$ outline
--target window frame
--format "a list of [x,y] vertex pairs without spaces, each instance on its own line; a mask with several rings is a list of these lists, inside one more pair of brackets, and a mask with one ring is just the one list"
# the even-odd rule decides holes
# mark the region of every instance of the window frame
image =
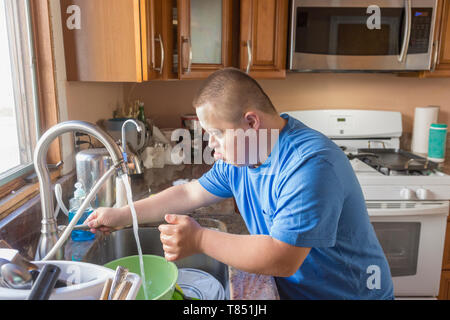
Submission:
[[[57,99],[57,94],[55,68],[53,45],[53,35],[51,21],[50,9],[48,0],[25,0],[29,17],[30,39],[32,45],[30,53],[33,67],[35,92],[34,97],[36,101],[35,105],[37,109],[35,113],[37,119],[36,126],[36,131],[37,139],[47,130],[59,122],[59,109]],[[34,163],[31,164],[11,174],[0,183],[0,219],[4,218],[12,212],[20,205],[39,193],[38,182],[28,182],[25,178],[34,172]],[[52,143],[49,148],[47,156],[47,163],[52,164],[61,163],[62,158],[60,138],[56,138]],[[61,167],[51,171],[51,179],[55,180],[60,177]]]
[[[32,28],[32,22],[30,0],[24,0],[22,4],[14,1],[5,1],[5,9],[13,15],[13,20],[16,20],[21,13],[25,14],[27,25],[24,31],[17,27],[17,21],[11,24],[11,20],[7,22],[9,30],[14,29],[15,40],[10,41],[10,50],[13,54],[12,59],[22,56],[22,62],[24,62],[23,53],[20,49],[20,46],[25,44],[29,49],[28,61],[30,68],[28,72],[30,73],[31,83],[26,83],[26,72],[25,67],[29,66],[25,63],[21,65],[14,63],[13,74],[13,81],[15,86],[19,85],[24,86],[19,90],[15,90],[14,94],[16,99],[21,106],[21,110],[27,109],[27,115],[16,116],[16,121],[21,132],[26,126],[25,122],[32,123],[32,129],[25,132],[32,135],[29,137],[19,137],[19,139],[25,139],[24,143],[28,144],[32,143],[36,145],[40,132],[39,104],[37,85],[36,59],[35,55],[34,36]],[[26,150],[32,154],[27,156],[32,162],[27,164],[21,164],[8,170],[0,174],[0,187],[1,187],[25,175],[32,173],[34,169],[33,161],[33,150]],[[26,41],[23,41],[24,37],[24,33],[28,34]],[[27,100],[20,99],[20,96],[25,96]],[[30,101],[33,106],[26,106]]]

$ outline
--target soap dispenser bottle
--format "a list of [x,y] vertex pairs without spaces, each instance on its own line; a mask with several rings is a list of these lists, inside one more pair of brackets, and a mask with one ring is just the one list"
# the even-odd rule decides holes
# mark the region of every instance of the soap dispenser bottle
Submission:
[[[71,221],[76,214],[78,210],[81,206],[86,197],[86,193],[83,188],[83,186],[79,181],[75,185],[76,189],[74,193],[74,198],[70,199],[69,222]],[[93,240],[95,238],[95,234],[89,231],[77,230],[73,230],[71,234],[72,240],[77,242]],[[86,209],[80,219],[78,220],[77,225],[81,225],[93,211],[93,208],[89,206]]]

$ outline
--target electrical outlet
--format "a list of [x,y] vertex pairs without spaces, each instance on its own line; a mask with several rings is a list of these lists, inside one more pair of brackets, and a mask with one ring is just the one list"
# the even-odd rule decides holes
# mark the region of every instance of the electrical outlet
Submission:
[[84,137],[88,137],[89,139],[89,136],[90,135],[79,132],[75,132],[74,134],[75,152],[77,152],[81,151],[81,146],[85,144],[90,144],[90,141],[88,141],[81,139]]

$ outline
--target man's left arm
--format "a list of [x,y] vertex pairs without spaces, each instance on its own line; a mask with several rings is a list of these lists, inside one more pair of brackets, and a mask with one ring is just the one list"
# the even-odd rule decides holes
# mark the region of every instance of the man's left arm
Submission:
[[331,163],[319,157],[312,157],[288,173],[285,180],[277,182],[279,193],[277,201],[277,207],[272,214],[272,223],[270,227],[270,235],[240,235],[228,234],[202,228],[191,218],[171,215],[166,216],[166,220],[170,225],[160,225],[161,237],[166,258],[171,261],[177,260],[196,253],[204,253],[222,262],[247,272],[284,277],[293,275],[300,267],[313,247],[331,247],[335,245],[339,219],[343,204],[344,194],[344,189],[335,172]]
[[309,253],[310,248],[299,247],[290,245],[266,235],[240,235],[225,233],[201,227],[191,218],[187,216],[171,215],[167,215],[166,220],[169,224],[160,226],[161,236],[166,259],[170,261],[178,260],[196,253],[203,253],[221,262],[246,272],[260,274],[283,277],[287,277],[293,275],[299,268]]

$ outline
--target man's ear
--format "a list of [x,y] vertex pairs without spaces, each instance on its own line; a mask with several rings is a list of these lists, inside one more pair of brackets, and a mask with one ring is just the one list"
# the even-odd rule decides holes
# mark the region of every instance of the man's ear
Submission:
[[260,128],[261,124],[260,118],[258,114],[254,112],[250,111],[251,112],[247,112],[244,116],[245,121],[251,130],[252,129],[257,130]]

